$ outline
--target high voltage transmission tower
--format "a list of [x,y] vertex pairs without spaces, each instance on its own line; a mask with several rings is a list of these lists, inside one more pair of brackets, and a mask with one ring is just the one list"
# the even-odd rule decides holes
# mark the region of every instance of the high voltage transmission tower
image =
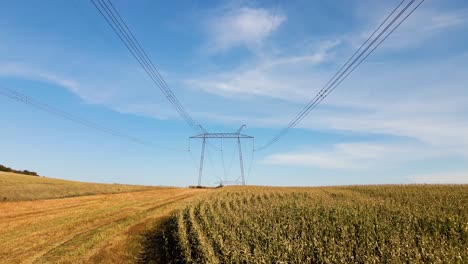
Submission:
[[244,165],[243,162],[242,150],[241,139],[253,139],[255,137],[239,133],[246,125],[242,125],[236,132],[232,133],[209,133],[201,126],[199,126],[204,133],[189,137],[189,139],[202,139],[201,153],[199,171],[198,186],[201,186],[201,182],[203,174],[203,170],[205,151],[205,146],[207,142],[207,139],[237,139],[238,150],[239,154],[240,168],[241,175],[240,176],[242,185],[245,185]]

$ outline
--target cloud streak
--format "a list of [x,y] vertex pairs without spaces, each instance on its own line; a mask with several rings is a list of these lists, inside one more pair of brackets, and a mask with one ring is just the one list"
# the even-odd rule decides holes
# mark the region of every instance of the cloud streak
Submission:
[[218,15],[207,20],[206,25],[210,39],[209,44],[211,51],[215,53],[219,52],[223,52],[236,47],[245,47],[252,48],[261,46],[264,40],[280,27],[279,26],[286,21],[286,16],[274,9],[243,7],[226,10]]
[[310,166],[326,169],[343,170],[366,170],[378,168],[382,168],[383,164],[386,165],[418,160],[422,160],[435,157],[442,155],[437,151],[421,145],[383,142],[372,143],[366,142],[353,142],[351,143],[344,143],[334,144],[332,148],[328,148],[311,150],[303,150],[279,153],[273,154],[265,157],[262,162],[269,165],[277,165]]
[[42,82],[48,83],[61,88],[65,89],[81,98],[84,102],[94,104],[102,105],[117,112],[127,114],[131,114],[164,120],[177,117],[168,104],[148,102],[139,97],[132,100],[120,100],[118,95],[123,88],[117,85],[113,86],[109,89],[95,89],[96,84],[83,85],[82,83],[66,76],[48,71],[41,68],[18,63],[4,63],[0,65],[0,77],[10,77]]
[[[398,49],[411,48],[418,46],[431,39],[437,40],[436,38],[447,33],[454,29],[462,29],[468,27],[468,9],[444,10],[427,3],[424,4],[405,21],[385,42],[380,49],[382,50],[389,49],[394,50]],[[363,40],[367,38],[371,31],[364,31],[358,34],[359,38],[351,39],[355,46],[359,46]],[[377,24],[380,18],[376,18],[371,15],[372,24]],[[370,12],[367,10],[366,15],[367,17],[371,13],[375,14],[375,12]],[[376,26],[371,24],[370,28],[374,28]]]
[[454,172],[434,173],[425,174],[411,175],[410,174],[409,178],[412,183],[417,183],[422,184],[420,183],[433,184],[468,184],[468,171],[458,171]]
[[65,88],[70,91],[77,94],[81,91],[81,87],[76,81],[66,77],[60,76],[56,74],[41,70],[29,67],[25,65],[14,63],[4,63],[0,65],[0,76],[7,77],[17,77],[32,80],[42,81],[50,83]]
[[263,58],[256,62],[247,64],[228,72],[209,74],[207,76],[185,80],[187,85],[195,89],[220,96],[227,97],[261,96],[303,102],[305,96],[309,94],[310,87],[323,82],[323,71],[319,70],[318,66],[330,60],[334,55],[333,49],[341,43],[338,41],[325,41],[317,45],[315,52],[278,57],[273,57]]

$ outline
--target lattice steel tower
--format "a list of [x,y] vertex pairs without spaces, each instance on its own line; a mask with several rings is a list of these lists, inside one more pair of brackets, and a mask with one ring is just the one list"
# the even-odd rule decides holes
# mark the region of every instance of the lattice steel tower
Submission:
[[202,129],[203,133],[190,137],[190,139],[202,139],[201,155],[200,160],[199,175],[198,182],[198,186],[201,186],[201,181],[203,173],[204,158],[205,152],[205,147],[207,139],[211,138],[224,139],[230,138],[237,139],[238,148],[239,154],[240,165],[241,177],[241,181],[242,185],[245,185],[245,181],[244,168],[242,152],[241,139],[253,139],[254,137],[239,133],[247,125],[242,125],[236,132],[232,133],[208,133],[202,126],[198,126]]

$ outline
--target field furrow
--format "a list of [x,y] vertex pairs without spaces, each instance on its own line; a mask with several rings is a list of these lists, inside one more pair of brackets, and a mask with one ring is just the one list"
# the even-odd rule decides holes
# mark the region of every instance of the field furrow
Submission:
[[213,249],[198,222],[199,219],[196,217],[195,212],[199,210],[199,206],[189,207],[188,213],[187,224],[186,224],[189,228],[189,232],[191,239],[191,244],[196,250],[191,251],[196,254],[193,257],[195,262],[208,263],[219,263],[219,259],[215,254]]

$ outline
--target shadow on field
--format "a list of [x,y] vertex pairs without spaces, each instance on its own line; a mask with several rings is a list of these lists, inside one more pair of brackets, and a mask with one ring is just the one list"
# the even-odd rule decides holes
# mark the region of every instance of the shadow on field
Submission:
[[137,263],[185,263],[182,258],[178,247],[177,234],[177,225],[175,217],[168,217],[155,224],[153,228],[145,234],[145,238],[143,242],[143,250],[138,259]]

